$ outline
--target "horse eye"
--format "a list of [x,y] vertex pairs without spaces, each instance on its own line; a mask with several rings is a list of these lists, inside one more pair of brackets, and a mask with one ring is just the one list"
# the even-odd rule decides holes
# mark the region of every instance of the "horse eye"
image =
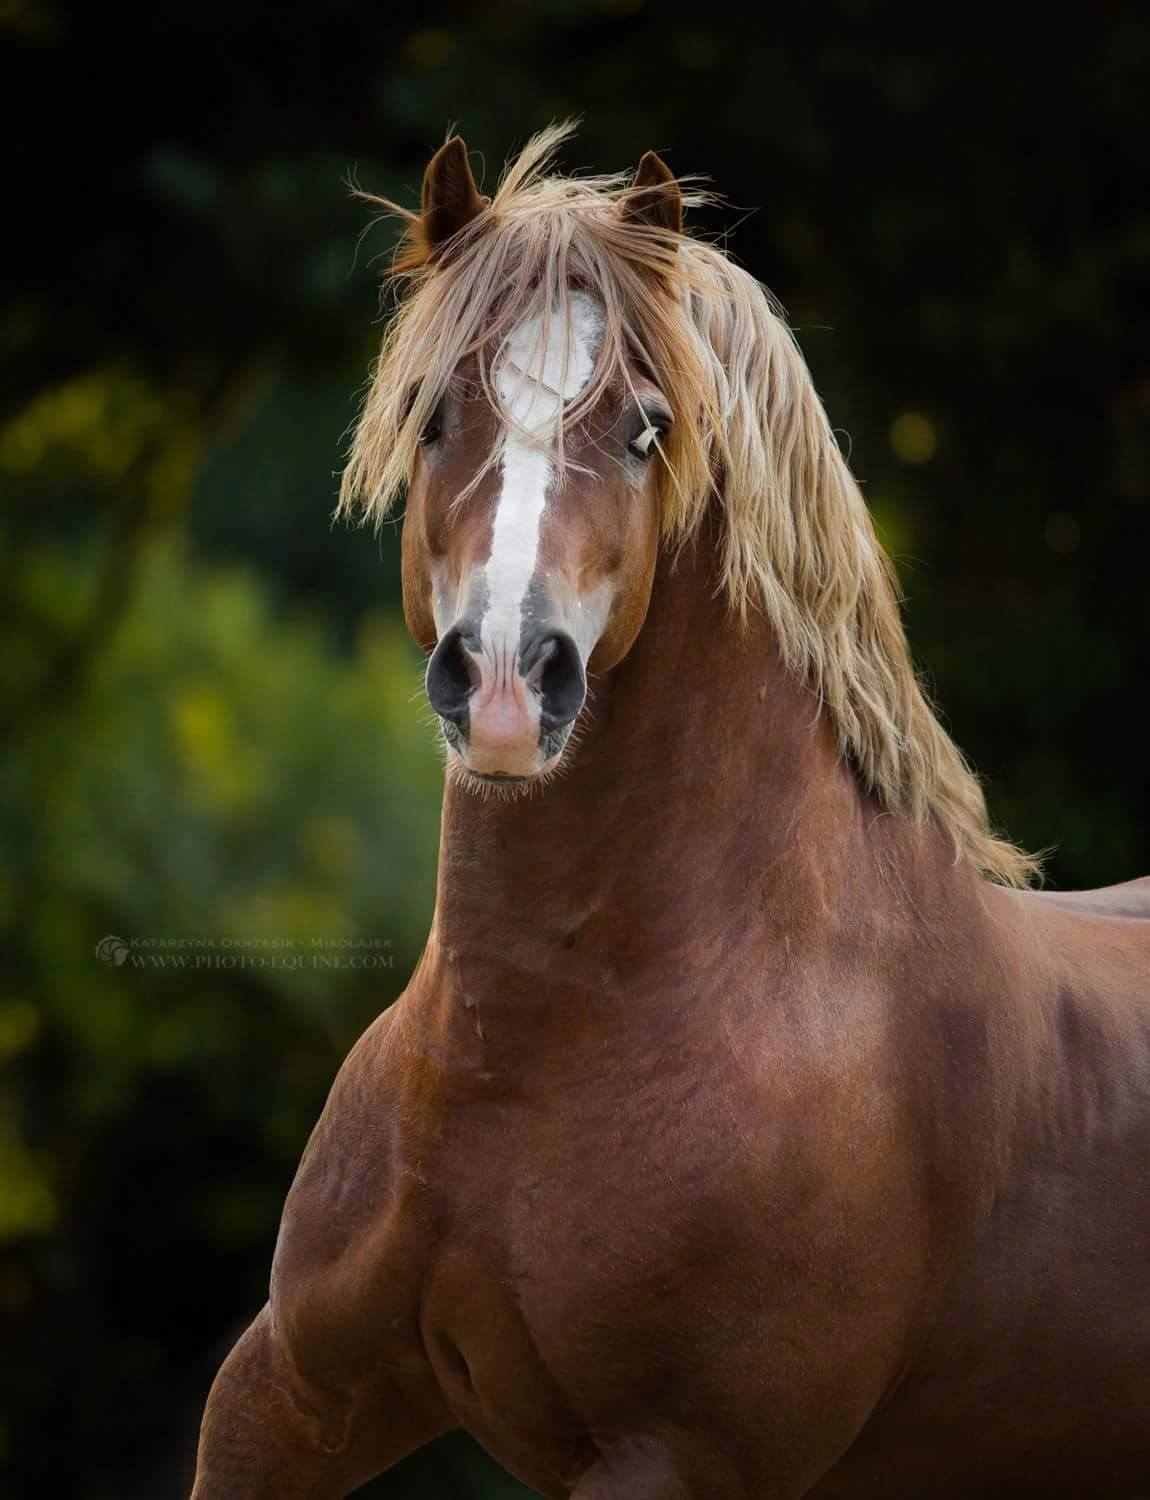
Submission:
[[437,407],[420,433],[418,442],[423,446],[427,446],[433,443],[442,435],[442,416],[441,409]]
[[631,442],[629,446],[636,455],[644,459],[649,459],[655,450],[656,444],[664,438],[667,430],[665,424],[660,421],[651,421]]

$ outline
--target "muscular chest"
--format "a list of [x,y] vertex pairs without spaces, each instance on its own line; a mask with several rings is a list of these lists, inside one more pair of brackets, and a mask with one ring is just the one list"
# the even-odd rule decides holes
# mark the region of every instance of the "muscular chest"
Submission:
[[734,1140],[718,1148],[664,1123],[662,1139],[647,1142],[611,1122],[570,1119],[563,1131],[498,1117],[471,1119],[467,1153],[449,1133],[437,1173],[442,1210],[422,1294],[420,1319],[425,1345],[441,1390],[456,1417],[510,1468],[543,1492],[564,1493],[589,1461],[595,1432],[699,1397],[709,1368],[731,1340],[738,1281],[750,1270],[733,1251],[738,1204],[749,1199]]

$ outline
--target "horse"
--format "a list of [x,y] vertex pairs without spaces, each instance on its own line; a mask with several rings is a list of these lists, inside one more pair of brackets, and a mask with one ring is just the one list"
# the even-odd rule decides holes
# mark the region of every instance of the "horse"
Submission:
[[420,647],[446,762],[436,906],[427,946],[401,999],[370,1026],[340,1070],[285,1203],[265,1306],[221,1366],[203,1416],[193,1500],[322,1500],[347,1494],[442,1432],[465,1428],[512,1474],[553,1500],[1150,1495],[1150,879],[1077,895],[1030,890],[1037,862],[993,831],[976,777],[936,718],[911,664],[893,575],[790,329],[760,284],[682,222],[704,194],[648,152],[633,175],[563,177],[554,162],[563,127],[535,136],[485,197],[455,136],[432,159],[406,220],[396,267],[402,291],[352,440],[341,510],[378,520],[402,493],[404,617]]

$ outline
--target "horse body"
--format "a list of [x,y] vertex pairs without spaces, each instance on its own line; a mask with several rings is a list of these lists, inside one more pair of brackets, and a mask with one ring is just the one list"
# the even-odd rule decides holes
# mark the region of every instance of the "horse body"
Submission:
[[[1150,1208],[1145,1179],[1150,1152],[1150,881],[1104,891],[1042,895],[988,892],[997,936],[1010,962],[1010,982],[979,1000],[1005,1019],[1004,1048],[996,1066],[1003,1155],[969,1164],[994,1186],[993,1198],[969,1225],[970,1242],[946,1283],[914,1364],[848,1454],[812,1492],[817,1495],[922,1494],[1141,1495],[1150,1475],[1150,1300],[1146,1294]],[[944,1116],[949,1104],[944,1095],[933,1106]]]
[[[268,1305],[220,1371],[205,1417],[195,1498],[341,1496],[441,1431],[462,1426],[542,1495],[590,1500],[675,1500],[1000,1494],[1134,1496],[1150,1487],[1150,996],[1150,885],[1048,898],[988,884],[938,821],[895,809],[862,783],[823,695],[795,675],[772,621],[756,613],[736,631],[717,583],[725,521],[714,501],[684,548],[628,575],[645,594],[632,637],[593,679],[576,755],[542,796],[506,801],[451,779],[445,795],[436,914],[428,946],[403,998],[370,1029],[341,1070],[285,1208]],[[456,653],[443,678],[463,704],[449,742],[466,753],[471,574],[434,561],[437,637]],[[422,549],[406,562],[405,596],[424,576]]]

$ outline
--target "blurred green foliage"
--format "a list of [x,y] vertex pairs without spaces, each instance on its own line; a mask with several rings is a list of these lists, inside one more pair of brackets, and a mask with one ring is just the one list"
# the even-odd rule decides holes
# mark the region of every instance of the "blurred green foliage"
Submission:
[[[341,446],[380,331],[376,276],[391,241],[348,197],[345,178],[414,202],[424,159],[456,120],[491,173],[528,131],[567,112],[586,116],[570,164],[623,168],[654,145],[682,172],[707,172],[733,205],[702,220],[784,300],[904,581],[912,642],[958,738],[985,775],[995,816],[1031,847],[1055,844],[1050,876],[1065,885],[1121,880],[1150,868],[1141,695],[1150,638],[1150,206],[1138,191],[1150,108],[1150,24],[1133,3],[1095,8],[1068,27],[1008,14],[937,37],[865,0],[773,13],[645,0],[435,3],[415,15],[345,0],[303,12],[257,0],[180,0],[148,11],[59,0],[15,0],[0,11],[12,157],[0,331],[0,710],[6,753],[0,784],[0,1314],[9,1326],[0,1374],[0,1493],[20,1496],[53,1485],[86,1500],[180,1494],[205,1385],[227,1344],[262,1300],[280,1202],[333,1073],[356,1034],[399,991],[421,947],[432,904],[439,770],[398,608],[397,540],[329,527]],[[376,1495],[493,1497],[522,1492],[463,1439],[450,1438],[371,1487]]]

